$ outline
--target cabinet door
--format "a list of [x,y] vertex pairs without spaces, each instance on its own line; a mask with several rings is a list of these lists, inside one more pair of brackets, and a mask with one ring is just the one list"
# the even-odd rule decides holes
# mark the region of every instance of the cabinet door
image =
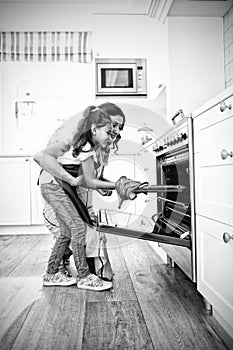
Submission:
[[32,159],[31,161],[31,224],[34,225],[44,224],[43,213],[44,201],[41,194],[40,190],[40,186],[37,185],[38,178],[40,173],[41,169]]
[[197,239],[197,289],[212,305],[221,315],[229,325],[233,326],[233,280],[232,276],[233,256],[233,239],[231,239],[226,243],[223,241],[223,235],[228,233],[229,237],[233,236],[233,227],[205,218],[198,215],[196,217]]
[[22,157],[13,158],[0,158],[0,187],[1,191],[0,202],[0,225],[27,225],[31,223],[30,212],[31,214],[30,201],[30,158]]
[[101,57],[115,57],[113,58],[122,57],[127,58],[134,57],[146,57],[146,15],[112,15],[96,14],[94,17],[94,39],[95,55]]
[[[199,152],[195,154],[195,177],[196,199],[196,213],[219,221],[233,226],[233,187],[232,183],[233,175],[233,159],[230,155],[233,150],[233,140],[232,136],[233,124],[233,117],[231,116],[208,127],[206,127],[196,135],[196,142],[197,144],[199,139]],[[227,154],[224,150],[228,151],[228,157]]]

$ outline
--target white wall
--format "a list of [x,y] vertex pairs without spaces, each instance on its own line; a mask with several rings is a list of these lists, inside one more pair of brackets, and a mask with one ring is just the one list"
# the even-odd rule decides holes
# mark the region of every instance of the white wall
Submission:
[[[94,86],[95,82],[94,62],[90,64],[58,63],[4,63],[0,64],[2,69],[3,101],[2,112],[0,116],[3,126],[2,147],[1,151],[8,152],[15,151],[19,148],[27,149],[29,144],[31,153],[35,146],[39,147],[49,135],[51,130],[56,128],[62,120],[81,110],[88,105],[102,103],[101,99],[95,100]],[[37,4],[20,3],[22,4],[0,4],[0,30],[9,31],[20,31],[29,30],[33,31],[70,30],[89,30],[94,31],[94,22],[93,9],[90,4],[78,5],[73,3],[63,4]],[[134,33],[138,33],[137,23],[140,17],[141,28],[145,32],[140,35],[135,35],[134,49],[138,47],[138,56],[148,56],[148,87],[151,109],[160,109],[163,116],[165,112],[165,106],[157,105],[153,101],[160,92],[157,86],[161,83],[166,82],[167,62],[167,33],[166,26],[159,23],[155,20],[144,16],[132,16],[129,25],[136,28]],[[24,84],[28,86],[33,98],[37,103],[34,109],[34,119],[29,122],[24,132],[17,130],[15,114],[15,102],[18,98],[19,92]],[[124,56],[124,50],[120,40],[115,42],[117,49],[118,57]],[[138,99],[135,104],[147,105],[147,99]],[[115,22],[120,25],[123,16],[119,14],[119,20],[115,14]],[[109,27],[108,16],[105,22],[106,29],[110,33],[112,28]],[[111,34],[104,44],[107,51]],[[95,33],[93,33],[93,46],[95,54]],[[130,34],[134,34],[133,27]],[[134,99],[129,102],[134,104]],[[116,25],[113,29],[117,30]]]
[[0,30],[9,31],[22,31],[27,30],[36,31],[47,30],[47,31],[56,30],[60,31],[67,30],[92,30],[93,25],[92,20],[92,13],[91,4],[84,5],[80,4],[68,3],[67,4],[61,3],[54,4],[50,3],[36,3],[32,4],[31,3],[23,3],[0,4]]
[[[56,119],[65,119],[90,103],[94,98],[94,73],[92,64],[58,63],[6,63],[1,63],[3,92],[3,103],[0,117],[3,124],[2,147],[1,151],[8,152],[15,151],[20,147],[26,150],[30,144],[30,152],[37,147],[48,137],[50,130],[56,128],[60,122]],[[93,24],[92,13],[90,5],[85,6],[73,4],[35,4],[22,3],[18,4],[0,4],[0,30],[9,31],[22,31],[26,30],[35,31],[39,31],[43,30],[47,31],[56,30],[62,31],[69,30],[93,30]],[[33,123],[30,121],[23,132],[17,130],[15,114],[15,102],[18,98],[19,91],[25,82],[33,96],[33,98],[37,103],[34,109],[34,118]]]
[[169,63],[169,83],[168,98],[169,102],[168,111],[168,115],[174,115],[177,110],[182,108],[185,114],[188,114],[213,97],[224,89],[224,61],[223,38],[223,22],[222,18],[211,18],[203,17],[199,18],[169,17],[168,22]]

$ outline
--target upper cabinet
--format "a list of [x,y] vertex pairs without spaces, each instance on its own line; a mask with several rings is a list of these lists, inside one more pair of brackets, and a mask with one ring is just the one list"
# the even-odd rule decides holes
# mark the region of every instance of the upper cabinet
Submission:
[[94,57],[112,57],[116,58],[121,57],[146,57],[146,15],[122,15],[100,14],[96,14],[94,17]]
[[223,27],[223,20],[219,17],[168,17],[168,51],[169,71],[168,88],[169,92],[168,109],[168,115],[174,115],[181,107],[186,115],[191,113],[211,98],[221,92],[225,88],[224,67]]

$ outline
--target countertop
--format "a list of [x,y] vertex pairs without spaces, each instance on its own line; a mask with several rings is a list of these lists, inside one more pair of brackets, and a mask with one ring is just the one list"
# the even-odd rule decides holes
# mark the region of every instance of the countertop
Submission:
[[24,153],[25,152],[20,152],[14,151],[16,152],[0,152],[0,156],[1,158],[8,157],[33,157],[33,154],[28,153],[30,152]]
[[194,118],[203,113],[207,110],[218,104],[221,101],[225,100],[231,96],[233,95],[233,85],[231,85],[231,86],[224,90],[220,93],[215,96],[209,100],[192,113],[192,117]]

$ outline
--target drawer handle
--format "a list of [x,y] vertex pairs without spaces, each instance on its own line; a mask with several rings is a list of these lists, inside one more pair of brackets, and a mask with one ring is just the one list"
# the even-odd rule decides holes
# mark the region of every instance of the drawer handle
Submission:
[[228,108],[229,110],[233,107],[232,106],[231,104],[227,105],[223,100],[220,104],[220,111],[223,112]]
[[221,156],[224,161],[228,156],[232,158],[233,156],[233,151],[229,152],[226,151],[228,150],[223,149],[221,152]]
[[226,244],[227,243],[232,239],[233,241],[233,235],[228,234],[230,233],[224,232],[223,235],[223,240]]

